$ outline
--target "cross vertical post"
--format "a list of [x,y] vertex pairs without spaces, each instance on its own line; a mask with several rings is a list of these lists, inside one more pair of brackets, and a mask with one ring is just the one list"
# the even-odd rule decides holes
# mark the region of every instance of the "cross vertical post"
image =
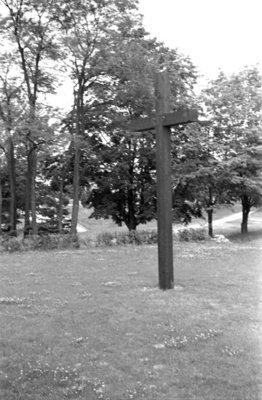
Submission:
[[163,120],[164,114],[170,113],[170,85],[167,73],[157,73],[155,85],[156,105],[156,115],[155,119],[156,137],[156,150],[157,172],[157,214],[158,236],[158,251],[159,285],[160,289],[171,289],[174,285],[173,258],[172,215],[172,201],[171,178],[171,131],[169,126],[163,126]]
[[156,113],[154,118],[142,118],[131,121],[128,125],[128,129],[134,132],[140,132],[156,130],[156,149],[157,171],[157,214],[158,236],[158,257],[159,285],[160,289],[172,289],[174,285],[173,258],[172,209],[171,164],[171,127],[192,122],[197,122],[197,110],[181,110],[174,112],[170,112],[170,86],[167,72],[156,73],[155,81]]

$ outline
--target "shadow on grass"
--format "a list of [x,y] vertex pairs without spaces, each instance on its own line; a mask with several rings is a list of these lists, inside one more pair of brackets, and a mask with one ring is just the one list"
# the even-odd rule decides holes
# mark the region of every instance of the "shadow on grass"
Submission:
[[254,231],[249,232],[247,235],[243,235],[239,232],[233,232],[229,234],[227,234],[227,238],[231,241],[240,242],[252,241],[262,239],[262,227],[261,229]]

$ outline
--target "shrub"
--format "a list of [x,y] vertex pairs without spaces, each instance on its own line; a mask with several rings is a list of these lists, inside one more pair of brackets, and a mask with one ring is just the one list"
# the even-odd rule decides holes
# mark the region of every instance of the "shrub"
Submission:
[[12,252],[20,251],[24,250],[22,241],[15,237],[3,236],[5,237],[1,237],[1,246],[0,244],[1,251],[7,251],[11,253]]
[[[120,233],[112,232],[105,232],[98,235],[96,241],[96,246],[103,246],[126,245],[139,245],[156,244],[158,240],[157,231],[132,231],[128,232],[118,232]],[[206,228],[186,228],[180,230],[176,233],[173,236],[174,241],[200,241],[207,240],[208,236]]]
[[72,236],[68,234],[61,234],[63,235],[55,234],[49,234],[34,237],[33,236],[23,239],[19,239],[15,237],[6,237],[2,238],[1,243],[1,250],[4,251],[14,252],[15,251],[46,250],[65,249],[71,248],[72,249],[79,248],[79,241],[77,236]]
[[79,247],[90,248],[90,247],[94,247],[96,245],[95,240],[89,237],[80,237],[79,240]]
[[139,234],[141,240],[143,244],[157,244],[158,240],[158,237],[156,229],[155,231],[140,231]]
[[78,237],[76,236],[72,236],[68,234],[46,234],[48,235],[43,235],[35,237],[31,237],[24,239],[24,246],[29,250],[51,250],[60,249],[75,248],[79,248],[79,244]]
[[[35,237],[30,236],[24,239],[19,239],[15,237],[3,236],[0,239],[0,251],[16,252],[15,251],[43,250],[45,251],[59,249],[75,249],[80,247],[80,245],[84,247],[90,247],[94,245],[99,246],[131,245],[148,245],[157,243],[157,231],[153,231],[139,230],[140,231],[120,232],[105,232],[98,235],[95,241],[94,241],[89,238],[82,238],[79,240],[78,236],[74,237],[69,234],[48,234]],[[207,230],[204,228],[198,228],[196,229],[190,228],[180,230],[173,235],[174,241],[202,241],[208,239]]]
[[184,228],[186,229],[181,229],[177,232],[176,236],[178,241],[203,241],[208,239],[208,236],[206,228]]
[[109,232],[105,232],[100,234],[99,234],[96,239],[96,245],[99,246],[112,246],[114,243],[115,235],[117,234]]
[[126,245],[138,245],[153,244],[157,243],[157,231],[130,231],[128,232],[123,232],[115,233],[105,232],[97,236],[96,243],[97,246],[103,246]]

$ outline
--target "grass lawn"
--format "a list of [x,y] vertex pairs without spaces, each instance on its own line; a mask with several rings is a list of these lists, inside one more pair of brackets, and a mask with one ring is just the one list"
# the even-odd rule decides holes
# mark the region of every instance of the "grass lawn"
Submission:
[[0,255],[0,400],[74,399],[85,400],[101,399],[114,400],[140,399],[155,400],[262,400],[262,339],[261,322],[262,278],[261,237],[251,241],[223,243],[209,242],[201,244],[187,243],[174,245],[175,259],[175,289],[164,292],[157,289],[157,246],[98,248],[84,250],[4,254]]

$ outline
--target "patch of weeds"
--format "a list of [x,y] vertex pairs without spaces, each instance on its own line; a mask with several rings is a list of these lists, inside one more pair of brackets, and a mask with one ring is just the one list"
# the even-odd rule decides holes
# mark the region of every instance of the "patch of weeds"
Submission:
[[84,298],[89,298],[93,295],[91,293],[84,291],[80,291],[82,292],[78,292],[77,295],[78,296],[81,298],[86,299]]
[[159,286],[157,285],[153,285],[155,286],[144,286],[142,289],[143,293],[145,291],[154,291],[159,290]]
[[222,332],[221,331],[217,331],[212,329],[210,329],[203,332],[197,333],[194,337],[194,341],[196,342],[201,341],[205,341],[212,338],[216,337],[222,334]]
[[[193,344],[197,342],[202,342],[207,341],[222,334],[222,332],[213,329],[209,329],[198,333],[193,336],[189,336],[183,335],[181,336],[165,335],[163,343],[159,343],[154,345],[153,347],[157,349],[169,348],[180,349],[181,349],[188,345]],[[173,332],[173,328],[171,325],[170,331]]]
[[75,346],[76,347],[81,345],[82,344],[87,342],[88,341],[88,337],[77,337],[79,338],[74,338],[71,343],[71,345]]
[[[47,291],[43,291],[41,292],[32,292],[32,294],[35,298],[35,301],[33,305],[33,309],[32,311],[28,311],[27,314],[29,316],[41,315],[45,315],[50,316],[50,315],[58,313],[61,309],[68,308],[68,306],[69,302],[67,300],[63,300],[50,296],[45,292]],[[38,301],[40,298],[40,302]]]
[[25,245],[28,249],[29,250],[50,250],[61,249],[59,250],[66,249],[75,249],[79,248],[79,241],[77,236],[73,236],[69,234],[65,235],[65,234],[60,235],[58,234],[50,234],[46,235],[38,236],[35,238],[28,238],[24,240]]
[[73,282],[71,285],[71,286],[76,287],[81,287],[82,285],[82,283],[80,282]]
[[196,241],[204,241],[209,239],[208,235],[207,230],[206,228],[186,228],[178,230],[178,231],[174,236],[177,241],[181,241],[182,242],[187,241],[185,242]]
[[107,287],[113,288],[120,287],[121,285],[121,283],[116,281],[109,281],[104,283],[103,282],[102,286]]
[[130,231],[128,232],[115,232],[113,233],[109,232],[105,232],[98,235],[96,239],[96,246],[105,246],[128,245],[148,245],[157,243],[157,231]]
[[165,343],[158,343],[152,346],[155,348],[158,349],[164,349],[165,347]]
[[0,246],[0,250],[4,252],[10,252],[10,253],[24,250],[23,242],[19,239],[16,237],[11,237],[5,236],[1,238]]
[[122,398],[124,399],[122,400],[137,399],[142,399],[146,397],[151,393],[151,395],[155,392],[156,392],[157,387],[154,384],[144,385],[140,382],[138,382],[137,386],[131,389],[127,389],[125,393]]
[[222,353],[223,354],[229,357],[236,357],[240,356],[243,352],[243,350],[230,347],[231,346],[224,346],[221,351]]
[[78,249],[80,245],[78,237],[67,234],[48,234],[46,235],[39,235],[35,237],[28,237],[24,239],[13,237],[5,237],[1,239],[0,246],[0,251],[5,252],[17,252],[28,251],[41,250],[48,251],[46,250],[65,249]]
[[115,235],[117,234],[106,232],[99,234],[96,239],[96,245],[99,246],[112,246],[117,243],[113,242],[115,241]]
[[[157,230],[150,231],[142,230],[137,231],[121,232],[105,232],[98,235],[96,239],[96,246],[106,246],[129,245],[156,245],[158,241]],[[208,240],[208,236],[206,228],[185,228],[181,229],[173,235],[174,241],[180,242],[189,241],[201,241]]]
[[0,305],[22,305],[27,304],[27,300],[29,300],[25,298],[21,298],[14,296],[16,297],[4,297],[0,298]]
[[94,247],[96,243],[95,243],[94,239],[93,239],[89,237],[80,237],[79,240],[79,244],[81,248],[87,248]]
[[98,379],[93,379],[81,374],[81,364],[78,364],[73,367],[60,365],[53,368],[47,363],[44,364],[39,361],[24,363],[16,375],[14,370],[0,373],[0,382],[6,398],[13,398],[9,396],[12,394],[19,396],[14,398],[24,398],[28,399],[43,398],[58,398],[57,396],[70,399],[76,399],[80,396],[92,400],[104,399],[104,383]]
[[164,341],[164,346],[167,348],[175,348],[180,349],[188,344],[188,340],[189,340],[185,335],[181,337],[180,336],[167,338]]

